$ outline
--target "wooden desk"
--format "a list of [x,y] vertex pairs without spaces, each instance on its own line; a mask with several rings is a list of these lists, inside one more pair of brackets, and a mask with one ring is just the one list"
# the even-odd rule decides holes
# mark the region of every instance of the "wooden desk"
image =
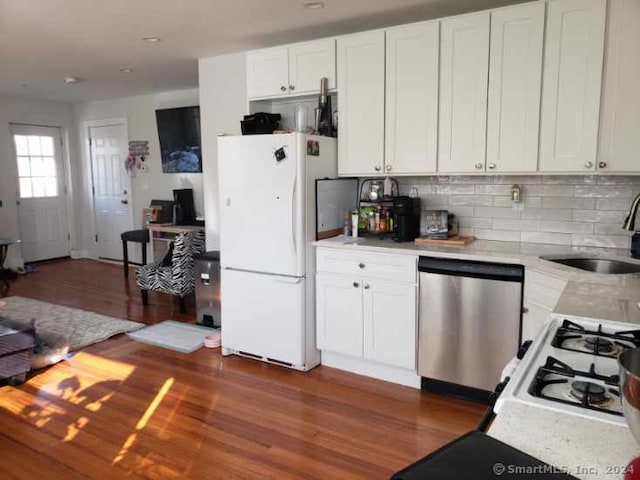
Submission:
[[[153,262],[160,260],[165,254],[168,249],[169,243],[174,240],[177,235],[183,232],[197,232],[204,231],[204,227],[200,226],[179,225],[167,224],[146,224],[145,226],[149,231],[149,235],[151,254],[151,258]],[[156,240],[158,242],[162,242],[164,248],[156,249],[155,244]]]

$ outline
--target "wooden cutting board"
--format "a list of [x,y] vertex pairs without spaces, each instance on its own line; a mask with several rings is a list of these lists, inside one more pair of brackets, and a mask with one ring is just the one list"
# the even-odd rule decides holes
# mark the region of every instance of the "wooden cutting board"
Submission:
[[422,246],[444,246],[463,247],[475,241],[475,236],[469,236],[468,237],[462,236],[454,236],[447,239],[433,239],[422,237],[415,239],[415,244]]

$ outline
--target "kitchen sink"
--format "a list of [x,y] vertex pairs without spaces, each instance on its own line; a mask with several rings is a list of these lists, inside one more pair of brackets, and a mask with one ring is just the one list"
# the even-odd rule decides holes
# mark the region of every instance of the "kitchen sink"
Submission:
[[640,273],[640,264],[622,261],[596,258],[575,257],[563,258],[540,257],[546,260],[587,271],[605,274],[619,274]]

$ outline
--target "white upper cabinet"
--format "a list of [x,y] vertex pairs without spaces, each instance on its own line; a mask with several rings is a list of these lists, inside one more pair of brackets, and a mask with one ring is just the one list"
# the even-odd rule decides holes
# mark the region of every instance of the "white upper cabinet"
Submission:
[[603,173],[610,172],[640,172],[640,0],[610,0],[608,33],[601,115],[600,136],[599,170]]
[[605,28],[606,0],[551,0],[548,5],[542,99],[542,110],[540,140],[540,172],[589,172],[595,170],[596,160]]
[[304,43],[247,52],[247,76],[248,98],[266,98],[305,94],[319,93],[321,78],[325,77],[329,79],[329,89],[336,89],[335,39],[328,39]]
[[391,29],[386,32],[386,72],[385,171],[391,174],[428,174],[436,172],[438,117],[438,68],[439,46],[439,22],[434,21]]
[[533,172],[537,171],[538,155],[538,142],[545,10],[545,2],[541,1],[492,11],[491,17],[490,65],[489,72],[487,134],[487,170],[499,172]]
[[382,172],[384,165],[384,106],[385,84],[385,31],[375,31],[338,38],[337,43],[338,104],[339,122],[338,150],[339,154],[339,175],[365,176]]
[[320,79],[324,77],[328,78],[329,82],[329,89],[336,89],[336,72],[335,39],[329,39],[294,45],[289,47],[289,87],[290,93],[305,94],[318,93],[320,88]]
[[288,47],[274,48],[256,51],[248,52],[246,57],[247,71],[248,98],[276,96],[283,96],[289,93],[288,54]]
[[458,173],[484,171],[486,152],[487,96],[490,19],[490,13],[483,12],[441,20],[441,31],[440,89],[438,171],[448,173]]

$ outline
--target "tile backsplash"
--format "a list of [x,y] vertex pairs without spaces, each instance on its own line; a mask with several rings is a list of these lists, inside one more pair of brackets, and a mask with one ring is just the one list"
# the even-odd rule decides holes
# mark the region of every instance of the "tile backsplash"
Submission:
[[[423,210],[445,209],[456,215],[462,235],[473,235],[479,239],[565,245],[628,248],[631,233],[623,230],[622,226],[633,199],[640,191],[640,176],[598,176],[594,175],[558,176],[455,176],[397,177],[401,195],[409,195],[412,189],[416,189],[421,200]],[[514,207],[509,196],[512,184],[518,184],[522,190],[522,201]]]

